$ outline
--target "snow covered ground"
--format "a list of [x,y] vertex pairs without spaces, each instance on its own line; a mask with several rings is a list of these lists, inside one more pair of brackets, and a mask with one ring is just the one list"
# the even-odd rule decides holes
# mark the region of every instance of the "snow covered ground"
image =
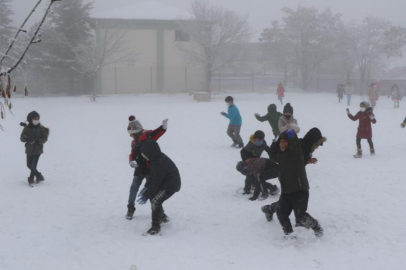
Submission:
[[[346,104],[339,104],[334,94],[291,94],[284,100],[291,102],[301,129],[300,138],[312,127],[318,127],[329,140],[314,153],[320,163],[306,167],[311,186],[309,213],[320,221],[325,231],[325,236],[320,240],[315,239],[312,230],[297,228],[298,241],[284,241],[282,229],[276,219],[268,223],[260,209],[262,205],[277,201],[277,197],[251,202],[248,197],[240,194],[244,179],[234,168],[240,157],[239,150],[229,148],[231,142],[226,134],[227,120],[218,113],[226,109],[223,95],[218,95],[211,103],[194,103],[189,95],[161,96],[157,95],[101,97],[97,103],[91,103],[88,98],[14,98],[14,117],[9,114],[6,121],[1,122],[6,131],[0,133],[0,269],[115,269],[161,270],[166,269],[299,269],[358,270],[405,269],[404,258],[406,247],[406,191],[405,176],[406,132],[399,125],[406,115],[403,108],[395,110],[388,99],[382,97],[375,112],[378,123],[373,128],[376,157],[370,157],[366,141],[362,141],[365,157],[355,160],[352,156],[355,152],[355,138],[357,123],[349,120],[345,112]],[[128,163],[130,140],[126,130],[130,114],[135,114],[145,128],[151,129],[160,125],[163,118],[170,118],[168,132],[159,141],[161,148],[178,165],[182,178],[182,189],[163,205],[172,222],[163,225],[161,236],[141,236],[150,226],[150,205],[138,206],[133,221],[125,220],[127,198],[133,172]],[[19,140],[21,130],[20,123],[31,110],[38,110],[44,125],[50,128],[51,133],[39,166],[47,181],[31,189],[26,180],[29,171],[25,166],[24,146]],[[245,141],[257,129],[265,130],[269,143],[272,136],[268,123],[260,123],[254,117],[254,113],[264,114],[269,103],[277,103],[276,96],[264,94],[235,94],[235,101],[243,117],[242,135]],[[361,98],[356,95],[350,108],[352,113],[356,112]],[[406,108],[405,101],[400,106]]]

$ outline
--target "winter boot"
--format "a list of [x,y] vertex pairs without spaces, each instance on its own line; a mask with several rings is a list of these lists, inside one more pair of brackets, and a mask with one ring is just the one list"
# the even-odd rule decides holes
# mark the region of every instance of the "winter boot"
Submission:
[[264,213],[266,218],[268,222],[272,221],[274,213],[276,212],[273,210],[271,205],[266,205],[261,207],[262,212]]
[[126,215],[126,217],[128,220],[132,220],[135,210],[135,207],[128,207],[128,211]]
[[41,173],[39,173],[36,177],[36,183],[39,183],[44,181],[45,179]]
[[164,223],[168,223],[170,221],[169,217],[165,214],[163,214],[161,218],[161,224]]
[[324,233],[324,231],[317,220],[314,221],[316,221],[316,225],[312,227],[312,231],[313,230],[316,237],[322,237]]
[[234,143],[230,146],[233,148],[234,148],[239,144],[236,142],[232,142]]
[[159,233],[161,228],[160,227],[159,225],[152,225],[152,226],[147,232],[147,234],[152,235],[158,234]]
[[370,154],[373,156],[375,156],[375,150],[374,149],[370,149]]
[[271,185],[270,189],[269,187],[270,194],[271,196],[275,196],[275,195],[279,194],[280,190],[276,185]]
[[361,149],[357,149],[357,151],[355,155],[354,154],[354,158],[362,158],[362,150]]
[[244,195],[251,194],[251,189],[249,188],[244,188],[242,195],[243,194]]
[[234,147],[238,149],[240,148],[243,148],[244,146],[244,144],[243,143],[239,143]]
[[260,196],[259,196],[258,200],[262,201],[263,200],[267,199],[269,196],[269,194],[267,190],[264,190]]
[[31,187],[34,183],[34,177],[28,177],[28,182]]

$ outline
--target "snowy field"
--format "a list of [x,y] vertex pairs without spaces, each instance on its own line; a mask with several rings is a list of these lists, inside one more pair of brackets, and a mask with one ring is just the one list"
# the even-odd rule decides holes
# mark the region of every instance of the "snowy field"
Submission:
[[[401,103],[401,109],[394,110],[391,100],[381,97],[375,112],[378,123],[373,128],[376,157],[370,157],[366,141],[362,141],[365,157],[355,160],[355,136],[358,123],[349,120],[345,112],[346,105],[337,101],[336,94],[293,94],[288,92],[284,102],[290,101],[301,128],[300,138],[312,127],[318,127],[329,140],[314,153],[320,163],[307,166],[310,188],[309,213],[320,221],[325,231],[325,236],[318,241],[311,230],[296,227],[297,241],[284,240],[282,229],[276,218],[268,223],[259,207],[276,201],[279,197],[271,197],[264,201],[250,202],[247,195],[240,195],[245,178],[234,169],[240,158],[239,150],[230,148],[231,140],[226,136],[227,120],[218,113],[227,110],[223,95],[218,95],[211,103],[195,103],[189,95],[161,96],[157,95],[104,97],[92,104],[87,97],[69,98],[13,98],[15,116],[8,115],[7,120],[1,122],[6,132],[0,132],[1,185],[0,192],[0,269],[65,270],[81,269],[194,270],[284,269],[363,270],[403,270],[406,247],[406,186],[405,179],[406,131],[399,127],[406,114],[406,102]],[[127,162],[131,140],[126,130],[130,114],[135,115],[147,130],[158,127],[164,118],[169,118],[168,132],[158,141],[162,149],[177,165],[182,175],[182,189],[163,205],[172,222],[162,225],[162,236],[141,236],[150,226],[150,205],[138,206],[133,221],[125,220],[127,199],[133,173]],[[46,181],[31,189],[27,183],[28,170],[25,166],[24,145],[18,140],[22,129],[19,125],[33,109],[40,113],[43,125],[50,128],[51,132],[38,168],[44,174]],[[238,94],[233,97],[243,117],[242,137],[246,141],[258,129],[265,131],[269,144],[272,136],[269,124],[258,122],[253,113],[265,114],[268,104],[277,102],[275,95],[259,94]],[[361,97],[354,96],[351,112],[356,114]]]

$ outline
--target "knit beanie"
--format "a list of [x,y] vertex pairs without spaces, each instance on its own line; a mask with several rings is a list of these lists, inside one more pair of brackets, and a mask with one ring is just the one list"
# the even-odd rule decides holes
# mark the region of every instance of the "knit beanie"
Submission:
[[143,126],[141,124],[138,120],[136,120],[135,116],[131,115],[129,118],[129,122],[128,127],[127,129],[129,134],[136,134],[142,131],[143,130]]
[[289,104],[291,103],[288,103],[284,106],[283,113],[290,112],[293,116],[293,107]]
[[254,138],[259,139],[264,139],[265,137],[265,135],[263,131],[259,130],[257,130],[254,134]]
[[33,123],[32,122],[33,119],[38,117],[39,119],[40,117],[40,115],[35,111],[30,112],[27,116],[27,120],[29,123]]

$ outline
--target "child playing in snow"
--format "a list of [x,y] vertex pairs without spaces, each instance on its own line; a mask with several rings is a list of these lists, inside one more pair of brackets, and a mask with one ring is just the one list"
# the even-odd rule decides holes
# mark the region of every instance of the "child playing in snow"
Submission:
[[377,100],[379,99],[379,95],[378,91],[377,86],[375,83],[371,83],[368,90],[368,97],[371,103],[372,108],[374,108],[376,105]]
[[375,151],[374,146],[372,140],[372,127],[371,123],[374,124],[377,122],[373,113],[373,109],[368,102],[364,101],[360,103],[360,111],[354,116],[350,113],[348,108],[346,109],[348,117],[353,121],[359,120],[359,124],[358,131],[356,136],[356,140],[357,150],[356,155],[353,156],[356,158],[362,158],[361,139],[367,139],[368,143],[370,147],[370,151],[371,155],[375,155]]
[[233,99],[231,96],[227,96],[225,100],[228,106],[228,113],[223,112],[219,113],[224,116],[230,120],[229,125],[227,131],[228,136],[232,139],[233,142],[232,147],[238,148],[242,148],[244,145],[242,139],[240,135],[242,120],[240,113],[236,105],[234,104]]
[[132,184],[130,188],[129,197],[127,207],[128,210],[126,216],[128,220],[132,220],[135,210],[135,201],[137,193],[142,182],[144,178],[149,179],[150,177],[150,171],[145,159],[141,155],[140,146],[145,140],[150,139],[157,141],[166,131],[168,126],[168,119],[163,120],[163,122],[161,126],[154,130],[144,130],[141,124],[132,114],[129,118],[129,123],[127,129],[128,132],[133,139],[131,145],[131,152],[129,156],[129,163],[132,168],[134,168],[134,174]]
[[348,82],[345,88],[345,92],[347,96],[347,103],[348,107],[350,105],[352,96],[354,92],[354,87],[352,83],[350,82]]
[[271,144],[271,154],[272,160],[279,164],[279,179],[282,189],[282,193],[278,202],[273,206],[263,206],[262,209],[267,215],[267,219],[271,220],[275,211],[286,237],[293,233],[293,229],[289,217],[293,209],[296,217],[297,223],[306,228],[311,228],[317,237],[323,236],[323,230],[318,221],[311,216],[307,211],[309,196],[309,185],[306,172],[303,149],[300,142],[294,130],[291,129],[284,132],[279,136],[278,141]]
[[394,108],[399,108],[399,101],[403,100],[402,99],[401,91],[400,91],[399,87],[395,84],[394,84],[391,89],[391,92],[388,96],[388,98],[391,97],[394,103]]
[[181,187],[181,178],[178,169],[174,163],[169,157],[162,153],[158,144],[155,140],[148,139],[141,144],[141,153],[144,158],[149,161],[151,173],[151,176],[146,185],[139,196],[140,197],[137,201],[143,206],[149,198],[151,203],[152,215],[152,227],[147,232],[148,234],[153,235],[159,233],[161,228],[160,225],[169,221],[169,219],[165,213],[162,204],[167,200],[175,193],[179,191]]
[[284,107],[283,111],[283,115],[279,118],[278,126],[279,128],[279,132],[281,133],[289,129],[294,129],[296,134],[298,134],[300,131],[297,121],[293,116],[293,107],[289,104],[291,103],[287,103]]
[[339,103],[341,103],[341,101],[343,98],[345,90],[345,86],[342,84],[338,84],[336,92],[337,92]]
[[278,177],[278,165],[274,162],[268,159],[264,158],[251,158],[244,161],[238,162],[236,169],[242,174],[252,178],[255,186],[255,190],[253,196],[248,199],[253,201],[258,199],[259,194],[262,193],[260,200],[266,199],[269,195],[268,189],[271,193],[271,195],[275,195],[279,193],[279,189],[274,185],[267,183],[266,180],[272,179]]
[[261,117],[257,112],[255,115],[256,119],[261,122],[268,121],[272,128],[272,132],[273,132],[275,138],[279,136],[279,134],[280,134],[278,125],[279,119],[282,115],[282,113],[278,112],[275,104],[270,104],[268,107],[268,114],[265,114],[267,115]]
[[278,97],[278,99],[281,103],[283,106],[283,99],[285,90],[281,82],[278,85],[277,89],[277,93],[276,93]]
[[[260,158],[263,152],[269,152],[270,149],[265,140],[264,141],[265,136],[264,132],[258,129],[254,134],[250,136],[250,141],[240,152],[242,160],[243,161],[250,159]],[[251,194],[251,185],[255,186],[256,176],[247,175],[246,177],[244,189],[244,194]],[[277,189],[277,187],[273,185],[269,185],[271,193],[275,192]]]
[[43,154],[43,145],[47,142],[49,134],[49,129],[41,125],[40,120],[40,115],[35,111],[33,111],[28,114],[27,119],[28,125],[25,123],[21,123],[21,126],[25,126],[23,130],[20,137],[21,142],[25,143],[25,152],[27,156],[27,166],[30,170],[30,175],[28,178],[28,182],[30,186],[33,186],[35,176],[36,181],[34,182],[39,183],[45,180],[44,176],[37,170],[37,168],[40,156]]

